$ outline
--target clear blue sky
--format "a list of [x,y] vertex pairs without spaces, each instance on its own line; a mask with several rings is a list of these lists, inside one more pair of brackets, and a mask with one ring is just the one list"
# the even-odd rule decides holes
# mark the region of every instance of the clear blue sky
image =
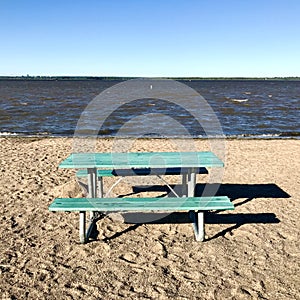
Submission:
[[161,77],[172,76],[247,76],[300,76],[300,0],[143,0],[88,0],[84,1],[58,0],[0,0],[0,75],[68,75]]

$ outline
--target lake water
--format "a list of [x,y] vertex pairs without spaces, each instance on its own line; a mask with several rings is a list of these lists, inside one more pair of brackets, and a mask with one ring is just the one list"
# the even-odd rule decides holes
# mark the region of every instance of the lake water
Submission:
[[[244,138],[248,137],[261,138],[300,138],[299,110],[300,104],[300,81],[244,80],[225,81],[219,80],[208,80],[206,81],[181,81],[202,95],[212,108],[220,122],[224,135],[228,137]],[[78,120],[88,104],[100,93],[119,82],[115,81],[92,80],[86,81],[29,81],[0,80],[0,135],[42,136],[73,136]],[[167,111],[169,116],[178,117],[178,112],[171,107],[167,107],[165,102],[157,102],[153,99],[148,99],[145,103],[141,102],[127,109],[126,114],[121,110],[111,116],[110,120],[104,124],[99,132],[99,136],[115,136],[122,124],[130,119],[128,113],[138,116],[140,111],[146,112],[163,114]],[[191,124],[189,131],[192,137],[205,137],[205,133],[194,126],[188,119],[191,115],[182,115],[185,124]],[[136,126],[129,127],[124,131],[126,136],[136,136]],[[170,137],[181,136],[176,130],[170,130],[166,135]],[[150,130],[146,137],[157,135]],[[161,123],[154,126],[165,126],[166,124]],[[138,125],[142,130],[143,123]]]

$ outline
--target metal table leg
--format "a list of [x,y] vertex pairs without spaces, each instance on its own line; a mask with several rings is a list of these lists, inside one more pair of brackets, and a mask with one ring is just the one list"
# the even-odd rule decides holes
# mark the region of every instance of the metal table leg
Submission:
[[[190,214],[191,220],[192,218],[194,232],[196,241],[203,241],[205,236],[204,217],[204,212],[202,211],[194,211],[190,212]],[[195,195],[196,181],[196,170],[192,168],[192,169],[189,170],[188,175],[188,196],[190,197],[194,197]]]
[[[97,168],[88,168],[88,198],[96,198],[97,196]],[[95,213],[94,211],[90,211],[89,225],[87,231],[85,231],[85,224],[84,225],[84,242],[87,242],[95,224],[94,222],[95,218]],[[83,219],[80,221],[85,223],[85,216],[83,217],[84,216],[80,217]],[[82,235],[81,233],[80,238],[82,240],[83,240]],[[80,215],[82,215],[83,214],[81,212]]]
[[86,233],[85,235],[86,229],[86,215],[84,211],[82,212],[80,212],[79,221],[79,233],[80,243],[84,244],[86,241]]
[[187,196],[188,189],[187,184],[187,174],[182,174],[182,195],[180,196],[185,197]]

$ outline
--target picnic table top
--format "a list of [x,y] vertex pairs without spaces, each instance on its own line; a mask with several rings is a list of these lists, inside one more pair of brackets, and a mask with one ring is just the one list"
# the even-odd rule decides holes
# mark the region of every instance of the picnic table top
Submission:
[[212,167],[223,167],[224,165],[222,161],[212,152],[208,151],[203,151],[199,152],[137,152],[115,153],[73,153],[58,165],[61,168],[76,168],[80,169],[87,168],[116,168],[120,169],[137,168],[172,168],[178,167],[182,168]]

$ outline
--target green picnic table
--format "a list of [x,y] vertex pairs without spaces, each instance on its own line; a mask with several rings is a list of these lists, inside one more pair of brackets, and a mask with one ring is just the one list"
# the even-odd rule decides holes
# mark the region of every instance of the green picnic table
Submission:
[[[84,243],[88,241],[92,228],[95,223],[95,212],[108,212],[117,211],[122,212],[135,211],[139,212],[152,211],[189,211],[192,218],[196,241],[203,241],[205,236],[204,227],[204,211],[211,210],[216,210],[235,209],[227,196],[195,197],[196,174],[201,173],[206,173],[207,168],[221,168],[225,165],[215,154],[209,151],[203,151],[199,152],[138,152],[116,153],[74,153],[61,162],[59,168],[65,168],[80,169],[77,176],[87,176],[88,180],[88,198],[56,198],[49,207],[49,211],[79,211],[80,215],[79,229],[80,241]],[[158,198],[106,198],[103,194],[103,187],[102,178],[106,176],[147,176],[154,175],[161,177],[163,175],[182,175],[182,190],[181,195],[176,194],[176,197]],[[90,223],[86,231],[86,212],[90,212]]]

